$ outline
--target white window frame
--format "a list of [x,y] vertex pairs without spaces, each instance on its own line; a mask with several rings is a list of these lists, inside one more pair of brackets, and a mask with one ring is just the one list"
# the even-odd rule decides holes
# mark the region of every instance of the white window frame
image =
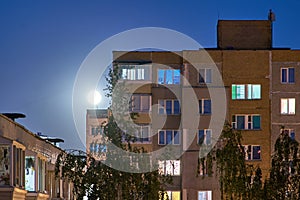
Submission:
[[[296,99],[294,98],[281,98],[280,101],[281,106],[280,104],[281,111],[280,109],[281,116],[282,115],[295,115],[296,109]],[[292,102],[293,100],[293,104]],[[284,102],[285,101],[287,102]]]
[[[158,84],[167,85],[180,85],[181,83],[181,76],[180,69],[169,68],[167,69],[157,69],[157,82]],[[167,83],[166,75],[166,71],[172,71],[172,83]],[[174,77],[175,77],[174,73],[175,71],[179,71],[179,83],[174,83],[175,79]],[[164,71],[164,79],[161,83],[159,79],[159,77],[160,79],[159,74],[160,71]]]
[[[197,144],[200,145],[202,144],[199,144],[199,141],[200,137],[199,139],[200,131],[203,130],[204,132],[204,139],[202,145],[211,145],[212,143],[212,129],[200,129],[198,130],[197,139]],[[207,139],[207,135],[210,134],[210,143],[208,143]]]
[[[258,161],[262,160],[261,156],[262,158],[261,149],[261,145],[243,145],[245,152],[245,160],[250,161]],[[253,147],[260,147],[259,153],[260,157],[259,159],[254,159],[253,156]],[[251,151],[250,152],[248,151],[249,149],[249,146]],[[250,154],[250,159],[249,157]]]
[[[199,70],[199,74],[198,72],[199,77],[198,79],[200,84],[208,84],[212,83],[213,72],[212,68],[202,68],[200,69]],[[202,81],[201,82],[201,77],[204,80]],[[209,74],[208,72],[209,70],[210,72]],[[210,73],[210,77],[209,76]]]
[[198,200],[212,200],[212,191],[210,190],[206,190],[208,191],[198,191]]
[[[147,112],[151,111],[152,98],[151,98],[152,96],[148,94],[133,94],[131,97],[130,108],[130,112]],[[148,104],[148,109],[144,109],[143,106],[143,102],[146,100],[143,98],[148,98],[149,106]],[[135,102],[135,98],[138,98],[139,100],[139,108],[136,108],[134,104]]]
[[[237,126],[238,128],[237,123],[238,123],[237,120],[238,116],[243,116],[245,121],[244,122],[245,126],[244,129],[239,129],[240,130],[261,130],[261,115],[259,114],[236,114],[232,116],[232,128],[237,129],[238,129]],[[260,116],[260,128],[258,129],[254,129],[253,126],[253,117],[256,116]],[[249,119],[250,116],[250,121]]]
[[[211,115],[212,113],[212,103],[211,99],[207,99],[203,98],[205,99],[201,99],[197,102],[199,102],[199,114],[202,115]],[[208,113],[205,112],[205,101],[210,101],[210,112]],[[201,106],[201,110],[200,108]]]
[[[120,78],[121,80],[134,81],[151,81],[151,65],[147,64],[143,65],[135,64],[119,64],[120,74]],[[147,75],[147,70],[149,73],[149,75]],[[148,78],[145,77],[148,76]]]
[[[172,131],[172,140],[170,144],[171,145],[180,145],[181,143],[181,131],[179,130],[172,130],[169,129],[165,130],[158,130],[158,145],[167,145],[167,131]],[[160,143],[160,132],[164,132],[164,143]],[[179,139],[179,143],[178,144],[174,143],[175,141],[175,131],[177,131]]]
[[[150,137],[151,126],[149,124],[145,125],[147,124],[137,124],[138,127],[136,128],[139,129],[135,132],[135,136],[137,139],[136,143],[149,143],[151,142]],[[144,128],[148,129],[147,136],[148,137],[144,137],[143,134],[143,130]],[[144,139],[140,140],[142,138],[147,138],[149,139],[144,141]]]
[[[261,99],[261,84],[232,84],[231,87],[231,96],[232,100],[252,100]],[[244,96],[242,98],[238,98],[238,89],[236,88],[241,88],[243,85],[244,90],[244,94],[240,96]],[[256,87],[259,86],[259,97],[255,97],[254,94],[254,87]],[[234,86],[236,90],[235,92],[236,96],[234,98],[233,96]]]
[[[180,102],[178,99],[159,99],[158,102],[158,114],[161,115],[180,115],[181,111]],[[167,106],[166,105],[167,101],[171,101],[172,106],[171,109],[171,113],[169,114],[167,114],[167,108],[166,110]],[[179,112],[177,113],[175,113],[175,103],[173,102],[178,101],[179,108]],[[164,109],[164,112],[162,113],[159,112],[161,111],[159,110]]]
[[[280,82],[283,84],[294,84],[295,82],[295,76],[296,78],[295,73],[295,67],[281,67],[280,70]],[[289,81],[289,69],[294,69],[294,80],[292,83],[291,81],[290,79]],[[285,83],[282,79],[282,76],[283,72],[281,71],[286,70],[287,70],[286,77],[285,77],[287,81]]]
[[158,161],[159,171],[160,174],[167,175],[176,176],[180,176],[181,172],[181,168],[180,164],[181,164],[180,160],[161,160],[163,161]]

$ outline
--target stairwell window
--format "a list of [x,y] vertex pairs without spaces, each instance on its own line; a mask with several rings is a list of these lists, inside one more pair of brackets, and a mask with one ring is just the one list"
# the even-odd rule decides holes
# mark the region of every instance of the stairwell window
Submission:
[[286,115],[295,115],[295,98],[281,98],[281,114]]
[[294,67],[283,67],[285,68],[281,68],[281,83],[287,84],[291,83],[295,83],[295,71]]
[[204,69],[199,69],[199,83],[201,84],[208,83],[212,83],[212,69],[206,68]]
[[254,160],[261,160],[261,146],[257,145],[246,145],[244,146],[245,152],[245,160],[249,160],[247,161]]
[[254,99],[261,99],[261,85],[259,84],[232,84],[232,99],[234,100],[249,99],[247,100]]
[[260,130],[261,128],[261,116],[256,114],[252,114],[254,115],[233,115],[232,118],[232,126],[234,129],[243,130]]
[[178,69],[158,69],[158,84],[180,84],[180,70]]

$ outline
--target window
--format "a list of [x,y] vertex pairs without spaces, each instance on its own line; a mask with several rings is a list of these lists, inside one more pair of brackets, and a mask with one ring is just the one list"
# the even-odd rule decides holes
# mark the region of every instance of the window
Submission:
[[245,159],[248,160],[261,160],[261,147],[258,145],[246,145],[244,146],[245,152]]
[[198,200],[212,200],[212,191],[198,191]]
[[176,115],[180,114],[180,105],[178,100],[158,100],[159,106],[159,114]]
[[180,84],[180,70],[178,69],[158,69],[158,83],[161,84]]
[[159,166],[159,171],[161,174],[168,175],[177,176],[175,175],[180,175],[180,160],[163,160],[165,161],[160,161],[158,162]]
[[[1,167],[1,172],[0,176],[1,176],[0,186],[6,185],[10,185],[11,178],[13,174],[11,172],[11,164],[15,165],[13,169],[14,170],[16,170],[16,163],[14,163],[16,160],[14,152],[11,152],[11,149],[9,145],[1,144],[0,143],[0,147]],[[13,163],[12,161],[12,158],[15,159]],[[13,156],[10,154],[13,153]],[[23,170],[25,169],[20,169]]]
[[[13,157],[13,162],[12,160],[13,166],[13,174],[12,172],[13,178],[13,185],[15,185],[21,187],[25,186],[25,179],[24,181],[25,175],[24,177],[25,169],[24,163],[25,165],[25,151],[21,148],[19,148],[15,145],[13,145],[13,153],[12,151]],[[10,179],[10,177],[9,172],[7,173],[8,179]],[[9,182],[8,184],[5,185],[9,185]]]
[[118,67],[120,67],[121,75],[121,79],[126,80],[150,80],[151,76],[150,78],[151,70],[150,72],[151,66],[149,65],[122,65]]
[[202,129],[204,130],[199,130],[198,133],[198,142],[196,142],[200,145],[204,144],[205,145],[211,145],[212,132],[211,129]]
[[295,73],[295,69],[292,67],[288,68],[281,68],[281,83],[295,83],[295,78],[294,80]]
[[101,143],[90,143],[90,153],[102,153],[107,151],[106,147],[107,146]]
[[199,101],[199,113],[202,114],[211,114],[211,100],[209,99],[202,99],[200,100]]
[[150,140],[150,126],[148,125],[139,125],[139,126],[136,131],[135,136],[137,142],[149,142]]
[[159,132],[158,143],[159,145],[163,145],[170,144],[179,145],[180,143],[180,131],[176,130],[160,130]]
[[143,94],[135,94],[131,96],[130,109],[130,111],[137,112],[148,112],[150,110],[151,100],[151,95]]
[[200,158],[198,162],[199,167],[198,165],[199,170],[198,172],[200,176],[203,176],[208,175],[208,163],[207,159],[204,159],[202,162]]
[[261,119],[260,115],[233,115],[232,118],[232,126],[234,129],[243,130],[257,130],[261,129]]
[[295,113],[295,98],[282,98],[281,101],[281,114],[292,115],[296,114]]
[[261,99],[261,85],[259,84],[232,84],[232,98],[233,100],[244,99]]
[[98,135],[103,134],[104,127],[102,126],[94,126],[96,127],[91,127],[91,134],[94,136]]
[[293,129],[281,129],[280,133],[281,132],[282,134],[282,132],[286,134],[293,140],[295,140],[295,130]]
[[25,189],[29,191],[35,191],[35,167],[36,169],[35,162],[35,157],[31,156],[26,156],[25,159]]
[[37,162],[38,160],[38,191],[43,192],[45,191],[45,160],[41,159],[38,156]]
[[199,72],[199,83],[212,83],[212,69],[206,68],[204,69],[200,69]]

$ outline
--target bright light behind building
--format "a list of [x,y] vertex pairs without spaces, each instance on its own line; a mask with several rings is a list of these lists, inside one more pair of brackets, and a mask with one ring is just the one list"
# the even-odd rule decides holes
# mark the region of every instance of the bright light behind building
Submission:
[[88,99],[89,103],[95,106],[99,104],[101,100],[101,98],[102,98],[100,93],[99,92],[95,90],[96,91],[91,91],[88,95]]

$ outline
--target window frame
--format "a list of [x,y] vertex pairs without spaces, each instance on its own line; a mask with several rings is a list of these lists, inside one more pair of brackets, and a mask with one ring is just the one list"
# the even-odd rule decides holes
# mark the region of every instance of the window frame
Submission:
[[[202,115],[211,115],[212,113],[212,103],[211,99],[205,98],[201,99],[198,100],[199,108],[199,114]],[[209,112],[206,112],[206,109],[205,102],[210,102],[209,105]]]
[[[181,145],[181,131],[179,130],[167,129],[163,129],[165,130],[158,130],[158,145]],[[168,144],[167,132],[168,132],[171,131],[172,133],[170,142]],[[176,142],[175,144],[175,132],[177,132],[178,136],[178,143]],[[163,139],[164,137],[163,141],[165,142],[161,143],[161,138],[160,136],[163,131]]]
[[[296,98],[292,97],[294,98],[280,98],[280,114],[283,115],[296,115]],[[290,101],[293,100],[294,100],[294,103],[293,112],[290,112],[290,103],[291,105]],[[286,102],[286,106],[287,106],[284,110],[287,110],[286,114],[283,110],[283,106],[284,106],[283,103],[284,100],[288,100]]]
[[[201,84],[211,84],[213,81],[213,72],[212,68],[201,68],[200,70],[199,68],[198,77],[198,83]],[[207,72],[210,71],[210,73]]]
[[[212,145],[212,129],[199,129],[197,135],[197,144],[200,145],[205,145],[209,146],[207,145]],[[203,140],[202,144],[200,144],[200,131],[203,131]],[[207,135],[211,136],[210,137],[210,143],[207,143]]]
[[[158,102],[158,114],[161,115],[180,115],[181,113],[180,101],[177,99],[159,99]],[[168,112],[167,102],[170,102],[171,100],[171,113],[168,113]],[[178,112],[175,113],[175,102],[178,102]],[[163,113],[161,113],[161,111],[163,108]],[[160,103],[163,102],[163,105]]]
[[[260,161],[262,160],[261,145],[243,145],[245,153],[245,160],[248,161]],[[259,158],[255,158],[254,160],[253,156],[254,158],[254,148],[252,147],[259,147]],[[249,146],[251,150],[249,155],[249,152]],[[250,154],[250,159],[249,157]]]
[[160,174],[167,175],[176,176],[180,176],[181,174],[181,161],[179,160],[161,160],[157,162],[159,167],[158,170]]
[[[133,81],[150,81],[152,80],[151,75],[152,68],[151,64],[120,64],[118,65],[120,76],[120,80]],[[143,71],[142,76],[144,78],[139,78],[140,73],[139,70]],[[125,72],[124,74],[123,70],[127,70],[126,74]],[[124,75],[128,76],[129,74],[129,77],[125,77]],[[131,76],[134,76],[134,78],[131,78]],[[148,72],[149,74],[146,73]]]
[[295,130],[296,129],[288,128],[283,128],[285,129],[280,129],[280,133],[281,133],[285,132],[283,133],[288,134],[289,137],[293,140],[295,140],[296,135]]
[[[295,84],[295,67],[281,67],[280,70],[280,80],[281,84]],[[291,76],[290,78],[290,69],[293,69],[293,81],[290,80]],[[285,76],[286,81],[283,80],[283,70],[286,70],[286,78]]]
[[[201,190],[203,191],[198,191],[198,195],[197,199],[199,200],[208,200],[212,200],[212,190]],[[200,198],[200,194],[202,193],[201,198],[201,199]],[[202,195],[204,195],[206,196],[202,196]]]
[[[166,69],[157,69],[157,83],[163,85],[180,85],[181,83],[181,70],[179,69],[170,68]],[[173,72],[172,73],[172,83],[167,83],[168,80],[167,73],[169,71]],[[178,83],[175,83],[176,79],[174,78],[176,77],[175,72],[178,71],[179,73],[179,78]],[[160,81],[160,72],[163,71],[163,81]]]
[[[261,95],[262,93],[262,89],[261,84],[231,84],[231,99],[234,100],[258,100],[262,99]],[[259,86],[259,98],[255,97],[256,92],[254,92],[255,87],[256,87]],[[242,88],[242,86],[244,87],[243,89],[244,93],[243,94],[238,92],[239,88]],[[233,92],[234,90],[234,86],[235,88],[235,92]],[[242,98],[240,97],[241,95],[242,97]],[[235,97],[234,95],[235,93]]]
[[[149,94],[133,94],[130,99],[129,105],[130,103],[129,110],[131,112],[147,112],[151,111],[152,100],[152,96]],[[143,109],[143,101],[146,101],[142,99],[144,98],[142,97],[147,97],[149,103],[148,105],[148,109]],[[135,109],[135,98],[138,98],[139,104],[139,108],[137,109]]]
[[[261,124],[262,126],[261,121],[261,115],[259,114],[236,114],[232,115],[232,128],[238,130],[251,130],[255,131],[256,130],[260,130],[262,129]],[[244,128],[238,128],[238,117],[244,117]],[[254,122],[253,117],[256,117],[259,116],[259,128],[254,128]],[[249,129],[249,124],[252,127],[250,128]],[[249,119],[250,116],[250,121]]]

